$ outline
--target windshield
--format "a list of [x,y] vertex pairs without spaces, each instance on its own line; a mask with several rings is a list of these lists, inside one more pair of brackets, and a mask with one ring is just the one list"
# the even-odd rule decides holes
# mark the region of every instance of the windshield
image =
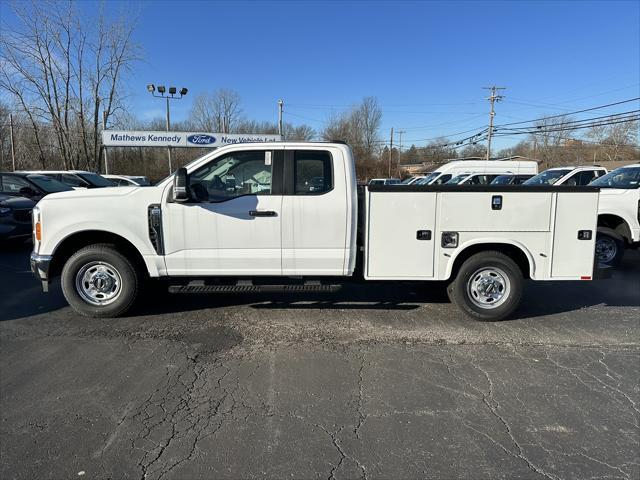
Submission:
[[512,175],[500,175],[494,179],[491,183],[493,185],[504,185],[511,184],[513,177]]
[[445,183],[448,184],[458,184],[460,183],[468,177],[471,175],[469,174],[462,174],[455,176],[447,182]]
[[407,185],[412,183],[416,177],[409,177],[401,182],[401,184]]
[[42,175],[28,175],[27,178],[42,190],[47,193],[51,193],[58,192],[74,190],[72,188],[50,177]]
[[441,173],[436,171],[437,172],[432,172],[428,174],[423,178],[417,181],[416,183],[420,185],[426,185],[431,183],[434,179],[438,177]]
[[369,182],[369,185],[382,185],[384,184],[384,180],[380,179],[374,179]]
[[553,185],[561,178],[572,171],[571,169],[562,169],[560,170],[547,170],[531,178],[523,183],[523,185]]
[[79,173],[78,176],[79,176],[92,185],[98,187],[104,187],[115,186],[116,184],[110,180],[103,177],[97,174],[91,173]]
[[638,167],[625,167],[619,168],[591,182],[590,185],[596,186],[602,188],[636,189],[640,187],[640,166]]

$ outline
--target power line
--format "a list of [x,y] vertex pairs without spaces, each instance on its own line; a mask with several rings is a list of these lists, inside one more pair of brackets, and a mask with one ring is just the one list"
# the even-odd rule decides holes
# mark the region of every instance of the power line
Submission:
[[[557,128],[550,128],[526,130],[506,129],[511,132],[509,135],[536,134],[542,134],[551,132],[570,131],[579,130],[581,129],[612,125],[637,121],[640,121],[640,115],[631,115],[633,116],[621,117],[614,121],[607,121],[593,122],[582,125],[577,125],[565,127],[557,126]],[[500,136],[500,131],[494,135]]]
[[[562,127],[586,123],[604,119],[610,120],[614,120],[619,117],[623,117],[628,115],[637,114],[640,110],[640,109],[636,109],[638,110],[633,110],[614,114],[610,114],[578,120],[572,120],[566,121],[552,125],[537,125],[522,127],[508,128],[506,129],[513,130],[524,130],[534,128],[541,129],[539,128],[556,127]],[[494,128],[494,132],[505,127],[496,126]]]
[[514,122],[504,124],[496,125],[496,127],[501,127],[520,124],[536,122],[543,120],[551,119],[566,116],[573,115],[577,114],[609,107],[619,105],[636,101],[640,100],[640,97],[630,99],[621,101],[599,106],[589,108],[571,112],[538,118],[536,119],[526,121]]

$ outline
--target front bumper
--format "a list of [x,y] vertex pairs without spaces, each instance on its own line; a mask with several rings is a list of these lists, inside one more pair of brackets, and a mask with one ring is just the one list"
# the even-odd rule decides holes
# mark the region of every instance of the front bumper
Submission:
[[44,292],[48,292],[49,280],[50,282],[49,274],[49,270],[51,262],[53,258],[51,255],[40,255],[32,252],[30,258],[30,262],[31,270],[34,274],[38,280],[42,281],[42,287]]

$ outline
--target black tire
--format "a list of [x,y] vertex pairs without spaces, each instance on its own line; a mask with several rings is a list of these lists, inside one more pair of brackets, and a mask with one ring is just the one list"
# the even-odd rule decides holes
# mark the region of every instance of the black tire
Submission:
[[601,264],[613,267],[619,266],[624,255],[625,244],[623,240],[612,235],[598,231],[596,238],[596,245],[595,249],[596,261]]
[[[484,251],[476,254],[464,261],[453,280],[446,289],[449,299],[468,316],[481,321],[497,321],[507,318],[516,310],[520,303],[523,291],[523,275],[518,265],[509,257],[497,251]],[[490,285],[489,295],[478,294],[478,289],[486,289]],[[492,290],[496,298],[502,292],[499,300],[491,300]]]
[[[105,244],[95,244],[83,248],[71,256],[65,264],[62,271],[61,284],[64,296],[73,309],[82,315],[97,318],[111,318],[123,315],[132,307],[140,291],[142,276],[136,265],[115,249],[113,245]],[[91,278],[95,281],[101,282],[100,287],[111,287],[104,293],[96,289],[94,304],[89,299],[93,297],[88,291],[96,282],[82,281],[86,278]],[[97,274],[103,277],[95,279]],[[78,275],[83,271],[86,275]]]

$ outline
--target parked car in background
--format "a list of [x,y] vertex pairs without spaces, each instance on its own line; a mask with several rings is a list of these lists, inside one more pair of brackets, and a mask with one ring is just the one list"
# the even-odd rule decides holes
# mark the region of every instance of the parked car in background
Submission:
[[500,175],[509,173],[512,174],[529,174],[534,175],[538,173],[538,165],[536,161],[524,160],[460,160],[446,163],[440,166],[438,170],[430,173],[416,183],[420,185],[437,185],[449,182],[453,177],[464,174],[473,174]]
[[0,194],[0,241],[21,240],[25,240],[31,237],[32,233],[32,210],[36,203],[35,201],[24,197]]
[[503,174],[505,175],[500,175],[493,179],[490,185],[519,185],[526,181],[534,176],[530,174]]
[[152,184],[147,177],[143,176],[114,175],[106,174],[101,176],[115,183],[118,186],[149,186]]
[[400,179],[394,178],[379,178],[377,179],[371,179],[368,184],[369,185],[396,185],[401,184],[401,183]]
[[637,247],[640,245],[640,163],[621,167],[595,180],[590,185],[601,188],[598,209],[598,228],[596,242],[596,256],[599,262],[611,266],[617,266],[623,258],[625,248]]
[[93,188],[98,188],[116,186],[116,184],[110,180],[96,173],[87,171],[76,170],[62,171],[51,171],[44,170],[40,171],[36,171],[22,172],[25,173],[38,174],[45,175],[69,186],[74,189]]
[[464,173],[455,176],[444,184],[448,185],[488,185],[499,175],[495,174],[471,173]]
[[587,185],[596,179],[607,174],[607,168],[596,166],[581,166],[575,167],[569,166],[567,167],[560,167],[548,169],[524,182],[523,185],[556,185],[579,186],[583,186]]
[[416,184],[416,183],[426,177],[422,176],[412,176],[402,181],[401,184],[405,185],[409,185]]
[[21,172],[0,172],[0,193],[6,195],[19,196],[26,197],[36,202],[46,195],[51,193],[72,190],[72,188],[50,177],[44,175]]

